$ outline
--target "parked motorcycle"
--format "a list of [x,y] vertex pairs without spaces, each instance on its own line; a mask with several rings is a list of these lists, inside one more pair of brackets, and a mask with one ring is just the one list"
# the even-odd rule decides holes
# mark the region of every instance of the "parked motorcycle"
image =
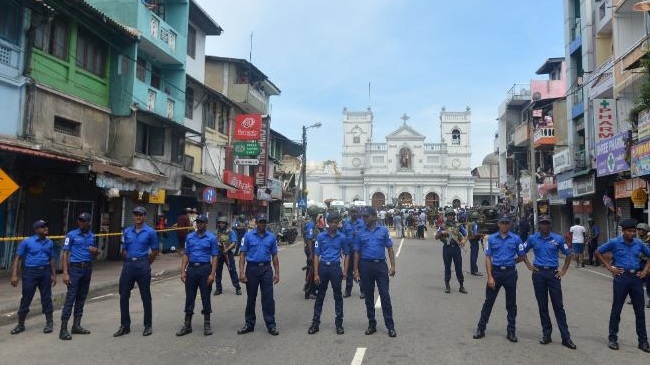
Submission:
[[285,243],[292,244],[294,243],[297,237],[298,233],[296,227],[291,227],[283,226],[278,234],[278,240]]

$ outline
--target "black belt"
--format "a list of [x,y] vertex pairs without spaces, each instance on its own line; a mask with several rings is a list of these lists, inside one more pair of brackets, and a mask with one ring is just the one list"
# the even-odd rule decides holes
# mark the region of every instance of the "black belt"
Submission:
[[38,270],[43,270],[48,267],[50,266],[28,266],[24,268],[27,268],[25,269]]
[[[622,269],[624,270],[623,274],[637,274],[635,273],[640,272],[640,270],[630,269]],[[623,268],[619,268],[617,269],[621,269]]]
[[70,267],[81,268],[86,268],[90,267],[92,263],[91,261],[86,261],[88,262],[72,262],[70,263]]
[[340,266],[340,261],[320,261],[320,265],[327,266]]
[[270,262],[256,262],[248,261],[247,263],[248,265],[257,266],[266,266],[270,265]]
[[385,262],[385,259],[361,259],[361,261],[365,262],[369,262],[376,263]]
[[502,271],[506,271],[515,270],[515,266],[493,266],[494,271],[495,270]]
[[141,261],[148,260],[148,256],[144,256],[146,257],[134,257],[126,258],[126,261]]
[[552,270],[554,271],[558,269],[558,267],[554,266],[541,266],[535,265],[536,268],[540,270]]
[[210,264],[210,262],[190,262],[188,263],[189,267],[200,267],[205,266]]

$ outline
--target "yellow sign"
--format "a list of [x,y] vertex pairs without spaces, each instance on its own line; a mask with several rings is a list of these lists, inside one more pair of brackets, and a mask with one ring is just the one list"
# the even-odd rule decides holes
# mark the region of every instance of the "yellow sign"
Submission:
[[165,202],[166,193],[165,189],[160,189],[156,192],[153,192],[149,194],[149,203],[152,204],[164,204]]
[[633,190],[631,195],[631,199],[634,204],[635,209],[636,208],[645,208],[646,206],[647,201],[648,197],[647,194],[644,189],[640,188],[636,188],[638,189]]
[[19,187],[4,171],[0,169],[0,203],[4,202],[7,198],[13,194]]

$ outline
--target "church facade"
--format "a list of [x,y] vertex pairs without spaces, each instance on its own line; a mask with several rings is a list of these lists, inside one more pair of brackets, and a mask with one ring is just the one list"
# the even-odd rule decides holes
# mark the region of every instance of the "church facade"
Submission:
[[[405,207],[414,206],[459,206],[472,205],[474,182],[470,167],[471,151],[470,137],[471,113],[469,108],[462,112],[449,112],[443,108],[440,114],[439,123],[441,139],[440,143],[426,143],[426,137],[408,123],[408,117],[404,115],[401,122],[395,123],[400,126],[385,137],[385,142],[379,143],[373,142],[373,129],[374,115],[370,109],[361,112],[344,109],[342,125],[343,135],[341,167],[337,167],[335,162],[329,161],[309,169],[307,175],[308,196],[311,200],[322,201],[329,199],[342,200],[346,202],[363,201],[376,207],[388,205]],[[435,127],[435,123],[423,123],[419,125]]]

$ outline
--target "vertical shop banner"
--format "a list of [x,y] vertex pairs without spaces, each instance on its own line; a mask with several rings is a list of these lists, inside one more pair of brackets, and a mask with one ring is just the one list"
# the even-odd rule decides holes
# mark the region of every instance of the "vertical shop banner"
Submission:
[[647,109],[639,114],[638,119],[638,127],[637,131],[638,137],[638,142],[642,142],[650,139],[650,113]]
[[629,170],[630,167],[625,159],[627,149],[627,145],[630,140],[630,135],[629,131],[625,131],[614,136],[614,137],[602,140],[596,144],[597,166],[597,173],[599,177],[613,174]]
[[261,124],[259,143],[260,147],[260,152],[258,156],[259,164],[256,169],[255,184],[261,187],[263,186],[267,186],[267,178],[268,154],[268,150],[270,130],[270,118],[263,118]]
[[646,175],[650,174],[650,140],[631,147],[631,164],[630,168],[632,177],[637,177]]
[[597,129],[595,130],[596,136],[596,141],[598,142],[605,139],[613,137],[616,132],[614,116],[616,115],[614,105],[614,99],[595,99],[593,102],[594,113]]
[[241,174],[235,173],[229,170],[225,170],[223,175],[224,183],[236,187],[237,191],[227,190],[227,197],[232,199],[247,200],[254,200],[254,181],[253,177]]
[[262,118],[260,114],[243,114],[235,116],[234,139],[242,141],[251,140],[260,140],[260,132],[262,125]]

